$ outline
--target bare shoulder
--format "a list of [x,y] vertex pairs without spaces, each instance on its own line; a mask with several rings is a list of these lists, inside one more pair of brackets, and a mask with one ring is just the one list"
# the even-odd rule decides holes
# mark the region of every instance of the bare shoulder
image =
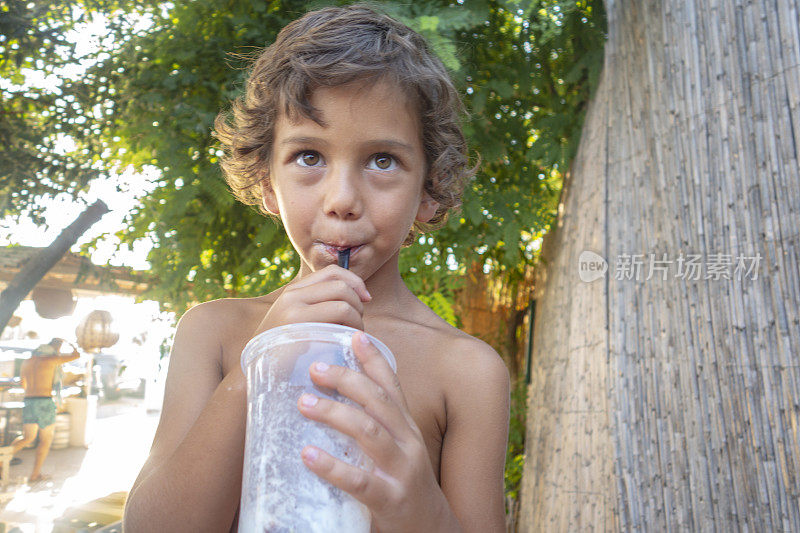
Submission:
[[489,344],[454,327],[441,318],[422,302],[417,300],[418,304],[406,306],[404,315],[398,324],[403,340],[402,344],[415,347],[415,352],[420,355],[419,365],[435,372],[439,386],[444,394],[447,405],[452,405],[452,399],[466,395],[495,396],[507,395],[509,388],[509,374],[506,364],[500,356]]
[[487,343],[452,326],[436,315],[436,319],[429,319],[431,344],[439,347],[437,361],[437,373],[446,399],[448,423],[453,422],[453,418],[466,410],[466,416],[473,408],[475,402],[490,402],[502,405],[508,402],[510,386],[510,376],[507,366],[496,350]]
[[447,395],[451,397],[478,396],[508,395],[510,378],[507,366],[499,354],[486,342],[459,331],[460,335],[454,337],[450,344],[447,356],[440,360],[441,370],[440,375]]
[[249,318],[267,305],[267,299],[263,298],[224,298],[201,303],[188,310],[181,318],[179,325],[185,328],[201,328],[213,325],[217,328],[224,326],[236,325]]
[[500,380],[508,376],[507,366],[497,352],[487,343],[466,333],[451,325],[437,315],[429,308],[420,302],[425,311],[418,311],[415,327],[411,327],[413,334],[424,337],[428,345],[438,347],[436,354],[437,365],[445,372],[443,378],[456,383],[460,383],[462,378],[473,376],[493,377]]
[[246,343],[251,337],[274,299],[273,295],[254,298],[227,298],[210,301],[196,305],[184,314],[179,323],[176,338],[190,339],[193,345],[201,343],[207,348],[212,348],[214,354],[218,354],[216,363],[220,365],[223,375],[227,372]]
[[259,298],[222,298],[218,300],[213,300],[196,305],[187,311],[181,318],[180,323],[186,323],[184,327],[214,324],[218,326],[236,324],[249,317],[267,304],[267,297]]

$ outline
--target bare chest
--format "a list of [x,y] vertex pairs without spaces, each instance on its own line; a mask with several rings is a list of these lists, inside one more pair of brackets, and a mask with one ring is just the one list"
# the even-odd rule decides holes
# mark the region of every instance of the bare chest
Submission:
[[424,344],[410,341],[389,331],[372,333],[386,344],[395,356],[397,363],[397,374],[411,415],[423,436],[437,481],[439,481],[439,471],[442,442],[446,424],[446,417],[444,395],[436,366],[431,355],[421,348]]

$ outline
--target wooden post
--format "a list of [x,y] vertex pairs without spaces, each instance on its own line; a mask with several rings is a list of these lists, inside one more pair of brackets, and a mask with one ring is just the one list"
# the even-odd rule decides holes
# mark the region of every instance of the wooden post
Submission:
[[533,351],[534,330],[535,318],[536,300],[532,298],[530,301],[528,311],[529,320],[527,341],[525,355],[525,381],[528,386],[531,382],[531,374]]
[[110,210],[102,200],[98,200],[88,207],[68,226],[61,233],[48,247],[39,251],[9,283],[5,290],[0,293],[0,335],[19,304],[52,267],[56,264],[85,231]]

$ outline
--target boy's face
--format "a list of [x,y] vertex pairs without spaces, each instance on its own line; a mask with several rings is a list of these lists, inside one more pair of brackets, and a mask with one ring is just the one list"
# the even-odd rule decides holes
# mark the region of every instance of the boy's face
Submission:
[[350,269],[366,280],[397,254],[415,219],[425,223],[432,218],[438,205],[423,192],[425,161],[417,112],[399,88],[382,81],[370,86],[360,83],[332,88],[317,88],[310,99],[325,126],[303,117],[294,123],[282,114],[276,123],[269,185],[263,185],[264,205],[267,210],[280,216],[292,243],[302,258],[301,274],[312,272],[337,262],[338,249],[351,248]]

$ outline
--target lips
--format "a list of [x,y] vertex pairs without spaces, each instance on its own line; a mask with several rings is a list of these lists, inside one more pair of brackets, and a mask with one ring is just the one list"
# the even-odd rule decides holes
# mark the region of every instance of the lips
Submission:
[[363,244],[361,245],[346,243],[332,243],[318,242],[317,244],[321,247],[326,254],[337,260],[339,251],[350,249],[350,256],[351,258],[359,252],[363,248]]

